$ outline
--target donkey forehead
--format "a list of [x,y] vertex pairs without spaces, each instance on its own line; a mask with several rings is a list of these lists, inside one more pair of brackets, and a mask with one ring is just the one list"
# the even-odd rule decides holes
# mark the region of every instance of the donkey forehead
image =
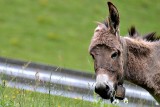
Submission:
[[98,53],[102,52],[102,53],[106,52],[104,53],[108,52],[106,53],[114,51],[116,49],[113,47],[109,47],[103,44],[101,45],[99,44],[95,46],[90,50],[90,54],[93,54],[98,52]]
[[104,32],[100,34],[94,34],[94,35],[92,39],[90,44],[89,51],[90,51],[95,47],[99,45],[100,46],[101,45],[105,45],[107,47],[111,48],[120,49],[121,44],[120,43],[118,40],[118,38],[114,35],[110,33],[110,35],[108,32]]
[[108,28],[103,24],[104,25],[99,26],[101,25],[98,25],[94,32],[94,34],[92,38],[92,41],[97,41],[98,40],[99,41],[100,40],[104,42],[107,40],[107,41],[110,40],[108,41],[112,40],[112,41],[117,39],[117,38],[116,34],[112,33],[110,30],[110,28]]
[[92,43],[91,42],[89,49],[90,54],[92,52],[93,52],[94,49],[98,49],[96,48],[98,47],[102,47],[103,48],[98,48],[99,49],[108,49],[113,51],[117,49],[117,50],[121,51],[121,46],[120,45],[116,45],[109,42],[107,44],[97,43],[99,42],[95,43],[96,42]]

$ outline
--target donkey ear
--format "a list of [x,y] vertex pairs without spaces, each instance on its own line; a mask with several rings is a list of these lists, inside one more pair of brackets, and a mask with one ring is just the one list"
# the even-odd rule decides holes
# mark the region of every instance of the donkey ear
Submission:
[[115,34],[117,30],[118,31],[120,21],[119,18],[119,14],[117,8],[110,2],[108,2],[109,12],[109,16],[108,21],[110,22],[108,22],[111,29],[111,31],[112,29]]

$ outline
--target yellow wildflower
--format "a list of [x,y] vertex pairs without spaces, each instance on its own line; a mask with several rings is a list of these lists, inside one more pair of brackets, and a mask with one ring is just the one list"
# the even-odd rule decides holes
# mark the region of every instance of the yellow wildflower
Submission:
[[12,99],[15,99],[16,97],[17,96],[12,96]]

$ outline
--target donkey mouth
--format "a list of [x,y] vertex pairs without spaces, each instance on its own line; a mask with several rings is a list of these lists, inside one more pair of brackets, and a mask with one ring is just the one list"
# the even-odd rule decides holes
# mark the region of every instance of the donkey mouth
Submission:
[[95,91],[98,95],[99,93],[99,96],[103,99],[110,99],[112,96],[112,92],[111,91],[107,91],[99,92],[98,93]]
[[112,97],[113,93],[113,83],[112,82],[108,80],[108,76],[104,74],[101,74],[97,75],[96,79],[95,92],[101,96],[99,97],[102,97],[104,99],[110,99]]
[[100,89],[99,87],[99,89],[95,88],[95,92],[103,99],[109,99],[113,96],[112,95],[113,92],[108,89],[103,89],[105,88]]

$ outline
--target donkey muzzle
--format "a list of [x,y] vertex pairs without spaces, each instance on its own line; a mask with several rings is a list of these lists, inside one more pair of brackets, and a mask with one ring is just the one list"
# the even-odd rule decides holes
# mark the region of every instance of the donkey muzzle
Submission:
[[100,95],[103,99],[110,99],[112,91],[111,91],[109,86],[104,83],[103,84],[99,83],[97,83],[95,87],[95,92]]
[[100,74],[98,75],[97,75],[96,79],[95,92],[100,95],[103,99],[110,99],[111,95],[112,97],[113,89],[113,83],[110,81],[109,80],[108,76],[105,74]]

